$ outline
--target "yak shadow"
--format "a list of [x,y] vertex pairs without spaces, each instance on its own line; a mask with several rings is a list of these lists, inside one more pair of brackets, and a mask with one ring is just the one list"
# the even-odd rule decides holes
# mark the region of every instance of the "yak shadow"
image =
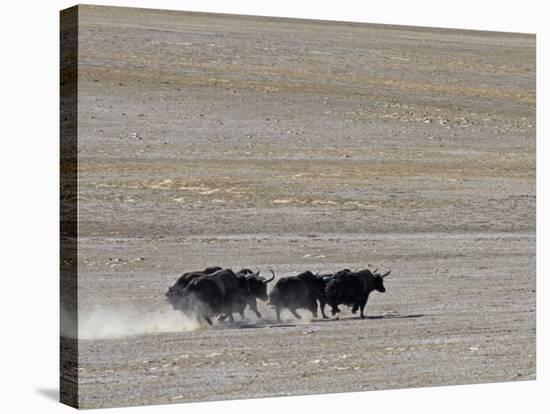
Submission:
[[[382,315],[366,316],[365,319],[403,319],[418,318],[422,318],[427,315],[425,315],[422,313],[414,313],[410,315]],[[353,319],[361,319],[361,317],[359,316],[354,316]]]
[[[401,315],[395,314],[397,315],[381,315],[367,316],[363,319],[403,319],[416,318],[420,318],[426,316],[425,314],[417,314]],[[353,317],[353,319],[361,319],[360,316],[355,316],[357,317]]]
[[401,319],[420,318],[426,316],[425,314],[413,314],[405,315],[393,314],[388,315],[381,315],[365,316],[365,318],[361,318],[360,316],[355,316],[340,318],[318,319],[313,319],[312,322],[341,322],[351,320],[358,320],[360,321],[386,319]]
[[[305,324],[301,322],[294,323],[285,321],[281,322],[274,320],[267,320],[262,319],[255,321],[242,321],[226,322],[218,324],[212,327],[212,329],[219,330],[244,329],[276,328],[283,328],[294,327]],[[374,315],[363,318],[359,316],[354,316],[342,318],[315,319],[311,319],[310,323],[316,323],[321,322],[325,323],[330,322],[360,321],[384,319],[403,319],[420,318],[427,315],[421,314],[409,314],[407,315],[391,314],[389,315]]]
[[219,330],[238,329],[248,329],[271,328],[281,328],[294,327],[298,325],[290,323],[283,322],[279,322],[272,320],[265,320],[261,319],[253,322],[249,321],[242,321],[228,322],[222,323],[213,327],[213,329]]

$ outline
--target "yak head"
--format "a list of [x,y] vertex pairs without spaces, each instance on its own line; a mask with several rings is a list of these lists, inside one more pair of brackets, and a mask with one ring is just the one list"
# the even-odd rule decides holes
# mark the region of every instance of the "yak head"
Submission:
[[248,285],[248,289],[251,295],[265,302],[268,299],[267,288],[268,283],[274,280],[275,276],[274,271],[270,270],[272,274],[272,278],[266,279],[263,277],[259,276],[259,271],[253,274],[249,274],[245,277]]
[[376,269],[373,273],[372,271],[373,279],[372,277],[373,283],[373,289],[378,291],[382,293],[384,293],[386,290],[383,283],[383,279],[391,273],[391,270],[383,274],[377,273]]
[[173,301],[172,300],[176,295],[176,290],[175,286],[171,286],[165,294],[166,297],[169,302]]
[[168,302],[172,307],[173,309],[180,310],[184,307],[184,301],[185,303],[184,297],[182,293],[182,290],[178,288],[179,287],[175,284],[174,286],[169,287],[168,291],[165,294],[166,298]]
[[174,285],[170,286],[165,294],[165,295],[170,303],[171,303],[179,297],[184,287],[185,280],[184,275],[179,278]]

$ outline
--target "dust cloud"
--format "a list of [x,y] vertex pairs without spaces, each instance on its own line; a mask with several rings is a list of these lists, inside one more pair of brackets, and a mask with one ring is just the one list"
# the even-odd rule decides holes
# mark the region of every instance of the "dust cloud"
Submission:
[[78,331],[78,339],[106,339],[149,334],[176,332],[187,332],[199,329],[203,326],[196,318],[184,315],[169,308],[146,312],[130,308],[112,308],[103,307],[79,312],[77,325],[74,318],[61,308],[61,336],[75,338]]

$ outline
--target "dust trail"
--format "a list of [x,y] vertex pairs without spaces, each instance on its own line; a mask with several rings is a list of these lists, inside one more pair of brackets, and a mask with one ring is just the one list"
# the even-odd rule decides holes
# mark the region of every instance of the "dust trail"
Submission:
[[[139,335],[173,332],[187,332],[199,329],[202,325],[195,318],[187,317],[169,308],[156,310],[151,312],[147,312],[130,308],[110,308],[103,307],[79,312],[78,321],[78,339],[103,339],[116,338]],[[62,336],[74,337],[76,329],[62,331]]]
[[[184,315],[168,307],[149,312],[132,308],[101,307],[80,311],[78,315],[78,325],[75,321],[75,317],[62,307],[61,312],[61,336],[88,340],[99,339],[107,339],[163,333],[178,332],[188,332],[200,329],[208,329],[209,326],[190,315]],[[258,318],[251,312],[247,310],[245,318],[247,324],[263,323],[269,321],[276,324],[276,316],[273,308],[260,301],[258,306],[263,318]],[[312,323],[311,315],[308,311],[302,310],[298,311],[303,319],[295,319],[286,309],[282,314],[282,323],[291,323],[295,325],[303,325]],[[243,322],[235,314],[237,325]],[[225,326],[224,324],[214,320],[215,325]]]

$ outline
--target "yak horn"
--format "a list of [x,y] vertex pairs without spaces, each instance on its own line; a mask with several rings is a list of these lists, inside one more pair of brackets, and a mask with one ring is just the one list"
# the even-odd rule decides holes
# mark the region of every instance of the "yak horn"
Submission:
[[275,274],[273,270],[271,269],[269,269],[272,274],[272,278],[269,278],[271,279],[265,281],[265,283],[268,283],[272,281],[273,279],[274,281],[275,275]]
[[260,271],[258,268],[256,273],[253,273],[246,275],[246,278],[257,278],[259,276],[260,272]]
[[387,276],[391,273],[391,268],[388,272],[380,276],[383,278]]
[[371,273],[376,274],[379,269],[380,268],[377,268]]

